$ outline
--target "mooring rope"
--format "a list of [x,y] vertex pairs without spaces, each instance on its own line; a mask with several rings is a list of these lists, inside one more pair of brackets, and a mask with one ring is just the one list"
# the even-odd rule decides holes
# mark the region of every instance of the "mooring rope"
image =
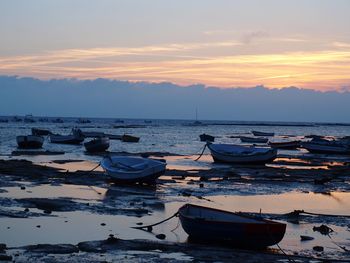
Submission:
[[92,169],[87,172],[92,172],[98,168],[101,164],[100,161],[97,166],[96,166]]
[[131,228],[143,230],[147,230],[148,232],[152,232],[152,227],[163,223],[177,216],[178,216],[179,212],[176,212],[175,214],[161,221],[150,225],[142,226],[131,227]]
[[198,158],[193,161],[198,161],[202,156],[203,155],[205,150],[207,146],[207,144],[205,144],[201,153]]
[[334,217],[341,217],[350,218],[350,215],[343,215],[327,214],[315,213],[309,212],[302,210],[293,210],[295,211],[285,214],[287,216],[299,216],[300,214],[313,215],[317,216]]

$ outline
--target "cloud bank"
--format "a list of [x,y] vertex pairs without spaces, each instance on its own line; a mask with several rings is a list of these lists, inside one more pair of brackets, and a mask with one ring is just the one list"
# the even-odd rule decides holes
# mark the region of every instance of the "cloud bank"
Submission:
[[331,91],[327,92],[322,92],[291,87],[280,89],[271,89],[261,86],[249,88],[239,88],[223,89],[216,87],[209,87],[202,85],[181,86],[166,82],[157,83],[147,82],[134,82],[105,79],[86,80],[68,79],[61,79],[41,80],[33,78],[21,78],[13,76],[0,76],[0,115],[16,115],[31,114],[39,116],[65,116],[131,118],[194,119],[195,109],[198,108],[199,118],[205,120],[234,120],[257,121],[304,121],[327,122],[350,122],[350,92],[346,91],[342,92]]

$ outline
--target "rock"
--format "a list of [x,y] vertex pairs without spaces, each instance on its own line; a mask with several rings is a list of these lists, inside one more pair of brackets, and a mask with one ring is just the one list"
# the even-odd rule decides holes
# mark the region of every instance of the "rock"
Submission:
[[300,237],[301,241],[307,241],[315,239],[314,238],[310,236],[301,235]]
[[113,233],[112,235],[111,233],[105,242],[107,244],[114,244],[118,242],[118,238],[114,237]]
[[0,243],[0,251],[3,251],[7,249],[7,245],[3,243]]
[[4,254],[0,254],[0,261],[12,261],[12,256],[11,256]]
[[316,226],[313,227],[313,231],[316,232],[316,231],[321,233],[323,235],[327,235],[332,232],[334,232],[331,228],[326,225],[322,225],[318,227]]
[[37,245],[32,245],[24,247],[26,250],[32,252],[37,253],[56,254],[68,254],[80,252],[77,246],[70,244],[59,244],[55,245],[47,244],[39,244]]
[[25,186],[21,186],[20,188],[21,190],[25,190],[26,189]]
[[104,223],[99,224],[102,226],[103,226],[107,225]]
[[157,233],[156,238],[163,240],[167,237],[166,236],[165,234],[158,234]]
[[321,246],[314,246],[313,249],[314,250],[318,252],[323,252],[324,250],[325,249]]
[[44,210],[43,212],[46,214],[51,214],[53,212],[50,210]]
[[39,228],[42,226],[38,225],[35,227]]
[[87,252],[93,252],[98,253],[105,252],[105,248],[104,250],[101,246],[97,246],[94,241],[93,243],[88,241],[89,242],[81,242],[77,245],[80,251]]
[[138,223],[135,224],[137,225],[143,225],[143,223],[142,222],[138,222]]
[[203,188],[204,186],[203,182],[202,184],[201,182],[199,185],[200,188]]
[[25,208],[24,210],[25,212],[29,212],[29,208]]

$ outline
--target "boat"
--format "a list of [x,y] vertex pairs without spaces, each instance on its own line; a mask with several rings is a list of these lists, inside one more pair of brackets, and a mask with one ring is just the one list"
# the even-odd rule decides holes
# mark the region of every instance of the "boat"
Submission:
[[106,136],[104,132],[92,131],[82,131],[82,135],[86,138],[87,138],[91,137],[89,138],[104,137],[109,137],[107,136]]
[[115,181],[127,183],[154,183],[156,179],[164,173],[166,169],[166,163],[161,161],[152,159],[133,156],[105,156],[101,162],[101,166],[109,177]]
[[102,152],[106,151],[109,147],[110,146],[109,139],[108,137],[99,137],[101,138],[96,138],[85,143],[84,142],[84,146],[87,152]]
[[41,148],[42,148],[43,142],[44,142],[44,138],[42,136],[32,135],[28,135],[26,136],[17,136],[16,138],[18,146],[18,148],[32,149]]
[[245,164],[262,164],[270,162],[274,160],[277,156],[277,150],[269,147],[264,147],[246,146],[230,144],[217,144],[207,143],[207,147],[208,147],[211,153],[214,162],[234,163]]
[[53,123],[64,123],[64,121],[60,118],[55,118],[57,119],[53,119],[52,122]]
[[257,138],[253,137],[241,136],[240,137],[241,142],[252,143],[266,143],[268,142],[268,138],[263,138],[259,137]]
[[341,154],[350,155],[350,146],[336,141],[320,140],[311,140],[313,141],[306,142],[302,142],[301,144],[302,148],[303,148],[312,153],[331,154]]
[[252,130],[254,131],[251,131],[254,136],[265,136],[269,137],[274,136],[274,133],[270,132],[266,132],[256,131]]
[[84,124],[91,123],[91,120],[82,118],[80,118],[75,122],[79,124]]
[[80,129],[72,129],[72,134],[68,135],[51,134],[50,137],[50,141],[51,143],[68,144],[80,144],[84,141],[84,137]]
[[215,138],[215,137],[204,133],[199,136],[200,137],[200,141],[207,142],[205,141],[214,142]]
[[32,135],[45,136],[51,134],[51,131],[47,130],[48,129],[33,128],[31,129]]
[[222,242],[226,245],[232,245],[237,247],[250,248],[263,248],[277,244],[283,239],[286,229],[286,224],[265,219],[260,216],[251,216],[245,213],[237,212],[232,212],[190,204],[184,204],[178,211],[181,224],[183,228],[192,240]]
[[124,142],[139,142],[140,138],[138,137],[125,134],[121,137],[121,140]]
[[273,147],[271,148],[284,149],[295,149],[301,146],[301,142],[297,140],[294,141],[278,142],[269,142],[269,146]]
[[32,123],[36,122],[34,119],[32,114],[28,114],[27,116],[26,114],[23,120],[24,122],[28,123]]

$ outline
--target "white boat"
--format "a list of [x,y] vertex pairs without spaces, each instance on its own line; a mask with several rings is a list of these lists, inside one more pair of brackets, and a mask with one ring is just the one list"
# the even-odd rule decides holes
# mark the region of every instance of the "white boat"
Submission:
[[254,136],[269,136],[267,137],[271,136],[274,136],[274,133],[272,132],[268,132],[254,131],[255,130],[251,131]]
[[51,134],[50,137],[50,141],[51,143],[68,144],[79,144],[83,142],[84,141],[84,137],[80,129],[72,129],[72,134],[68,135]]
[[158,160],[151,159],[133,156],[108,156],[103,158],[101,162],[101,166],[104,170],[108,176],[110,176],[113,180],[121,182],[132,183],[140,182],[143,183],[154,183],[156,179],[164,173],[166,169],[166,163]]
[[16,138],[18,146],[18,148],[24,148],[28,149],[41,148],[43,144],[44,140],[45,139],[41,136],[33,135],[29,135],[27,136],[17,136]]
[[349,154],[350,156],[350,146],[334,141],[318,140],[313,140],[309,142],[302,142],[302,147],[312,153],[335,154]]
[[265,163],[273,161],[277,156],[277,150],[272,148],[266,147],[244,146],[240,145],[226,144],[213,144],[207,143],[207,147],[208,147],[215,162],[233,163],[250,164],[261,163]]

